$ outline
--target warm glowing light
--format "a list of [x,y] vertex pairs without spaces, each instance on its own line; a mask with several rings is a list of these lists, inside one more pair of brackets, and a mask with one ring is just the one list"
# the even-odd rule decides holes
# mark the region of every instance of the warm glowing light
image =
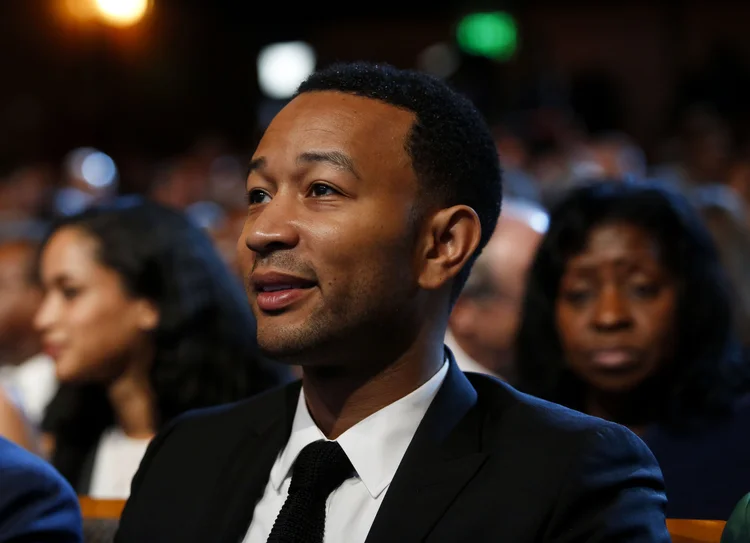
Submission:
[[148,0],[95,0],[96,7],[99,13],[100,18],[105,22],[114,26],[130,26],[140,21],[145,15],[149,4]]
[[83,21],[89,21],[95,18],[97,15],[93,0],[65,0],[63,4],[69,15],[78,20]]

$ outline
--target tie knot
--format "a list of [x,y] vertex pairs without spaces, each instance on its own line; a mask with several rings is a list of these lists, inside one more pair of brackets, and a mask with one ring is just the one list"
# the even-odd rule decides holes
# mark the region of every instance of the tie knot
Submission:
[[313,492],[326,497],[346,480],[353,476],[353,467],[345,452],[337,442],[320,440],[309,444],[300,452],[293,466],[289,494],[302,490]]

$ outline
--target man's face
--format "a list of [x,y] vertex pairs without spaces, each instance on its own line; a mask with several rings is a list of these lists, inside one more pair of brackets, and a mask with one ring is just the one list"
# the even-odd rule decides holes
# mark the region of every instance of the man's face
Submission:
[[368,348],[398,341],[396,331],[409,329],[404,320],[413,318],[414,299],[418,292],[415,257],[416,229],[414,211],[418,185],[405,144],[414,119],[411,113],[375,100],[334,92],[315,92],[299,95],[272,121],[254,154],[247,182],[249,206],[247,219],[238,246],[238,256],[246,282],[249,300],[258,322],[258,343],[265,352],[276,359],[303,364],[342,364],[346,356],[357,357],[352,351],[352,345],[365,356]]

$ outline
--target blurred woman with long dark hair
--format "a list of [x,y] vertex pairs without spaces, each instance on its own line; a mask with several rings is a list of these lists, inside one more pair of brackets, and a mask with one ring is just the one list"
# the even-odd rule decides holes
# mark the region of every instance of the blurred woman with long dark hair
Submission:
[[628,426],[643,438],[660,462],[667,487],[669,517],[726,519],[737,501],[750,489],[750,403],[746,400],[748,368],[733,326],[731,291],[711,237],[690,205],[682,197],[649,185],[600,182],[571,191],[551,212],[549,228],[531,269],[517,345],[517,387],[536,396]]
[[107,206],[91,209],[57,223],[42,245],[37,270],[46,295],[35,320],[46,351],[54,358],[61,388],[48,408],[43,428],[52,439],[52,462],[81,494],[110,498],[127,498],[131,479],[151,438],[169,421],[188,410],[236,401],[286,381],[286,371],[261,359],[256,348],[254,322],[240,283],[224,264],[207,236],[180,213],[140,199],[126,198]]

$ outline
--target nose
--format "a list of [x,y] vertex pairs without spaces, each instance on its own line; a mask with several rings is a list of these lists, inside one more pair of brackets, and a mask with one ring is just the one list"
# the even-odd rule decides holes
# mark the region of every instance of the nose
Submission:
[[299,241],[298,218],[298,206],[294,194],[285,194],[280,191],[267,203],[262,205],[259,209],[251,211],[247,218],[240,243],[260,256],[264,256],[275,251],[293,248]]
[[608,285],[601,290],[595,308],[593,318],[593,324],[596,329],[600,331],[617,331],[629,328],[633,322],[630,308],[625,295],[614,285]]
[[51,294],[47,293],[44,297],[40,306],[35,315],[33,324],[35,329],[39,332],[44,332],[49,330],[56,320],[59,309],[59,305]]

